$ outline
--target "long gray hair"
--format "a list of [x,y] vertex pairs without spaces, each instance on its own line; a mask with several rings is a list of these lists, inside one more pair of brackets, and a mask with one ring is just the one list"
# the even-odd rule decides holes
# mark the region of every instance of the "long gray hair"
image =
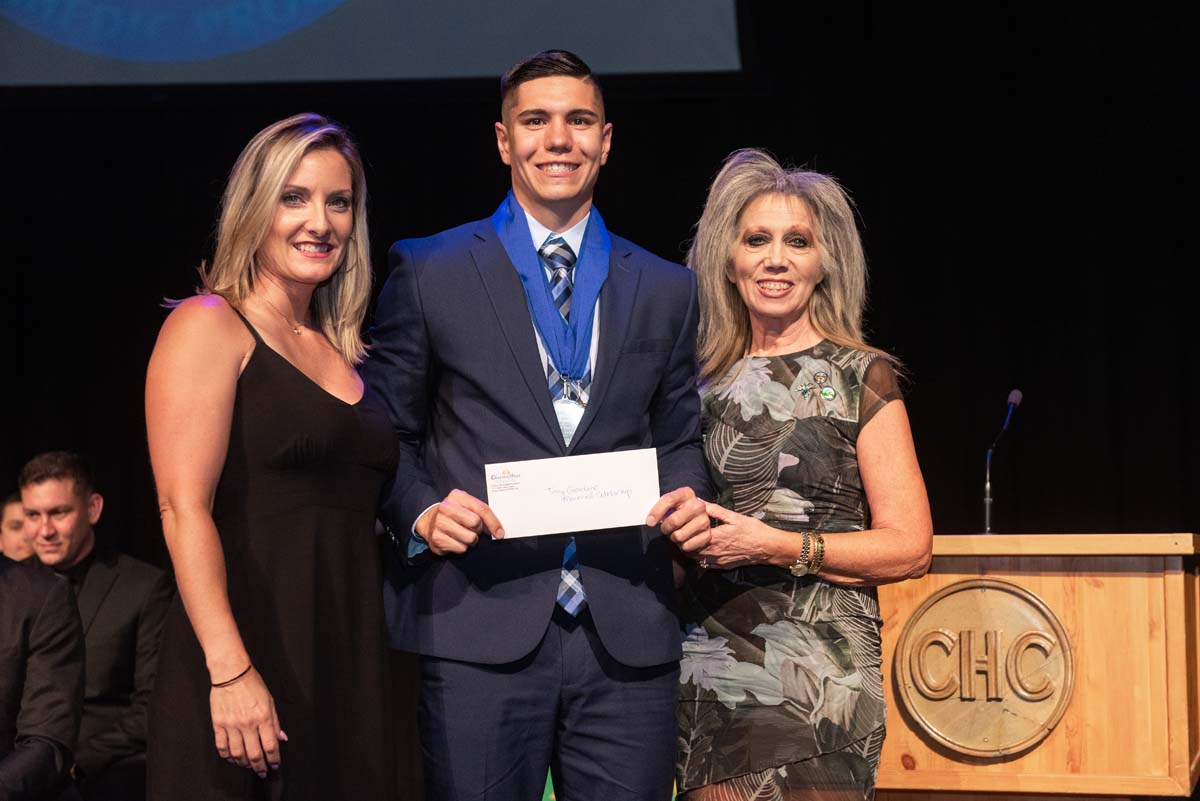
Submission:
[[765,195],[778,194],[800,198],[812,214],[823,279],[816,287],[807,307],[814,330],[833,342],[873,352],[881,352],[863,342],[861,322],[866,300],[867,269],[851,200],[835,178],[818,172],[783,168],[771,155],[759,149],[741,149],[730,154],[713,182],[687,258],[687,265],[697,274],[700,296],[700,326],[698,348],[702,383],[710,384],[720,381],[751,346],[750,315],[735,286],[729,279],[732,249],[737,240],[741,213],[753,200]]

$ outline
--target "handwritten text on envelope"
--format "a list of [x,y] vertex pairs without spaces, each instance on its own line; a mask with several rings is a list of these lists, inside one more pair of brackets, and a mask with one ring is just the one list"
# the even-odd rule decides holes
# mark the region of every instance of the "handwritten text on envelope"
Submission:
[[488,501],[503,527],[506,539],[644,524],[646,516],[660,496],[656,454],[653,448],[628,451],[491,464],[485,465]]

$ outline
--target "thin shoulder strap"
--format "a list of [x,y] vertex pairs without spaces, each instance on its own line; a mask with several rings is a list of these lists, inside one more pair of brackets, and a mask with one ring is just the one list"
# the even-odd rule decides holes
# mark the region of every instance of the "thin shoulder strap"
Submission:
[[230,307],[242,322],[251,334],[257,343],[261,344],[263,341],[258,332],[242,313],[239,309],[230,304]]

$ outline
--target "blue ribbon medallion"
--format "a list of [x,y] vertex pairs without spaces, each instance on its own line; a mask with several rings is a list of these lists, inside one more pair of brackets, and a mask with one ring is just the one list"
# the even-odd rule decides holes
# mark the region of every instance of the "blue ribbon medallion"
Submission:
[[570,321],[564,321],[554,301],[536,246],[532,242],[524,211],[511,191],[490,219],[509,258],[521,279],[532,318],[555,369],[569,382],[579,382],[587,372],[596,302],[608,274],[611,249],[611,240],[599,212],[592,207],[574,270],[574,281]]

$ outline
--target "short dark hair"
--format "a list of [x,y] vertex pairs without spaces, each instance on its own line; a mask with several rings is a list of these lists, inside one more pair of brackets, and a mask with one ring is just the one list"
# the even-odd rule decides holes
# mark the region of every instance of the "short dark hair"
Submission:
[[580,57],[569,51],[558,49],[552,49],[539,52],[521,59],[506,71],[500,81],[502,115],[516,87],[523,83],[540,78],[558,76],[574,77],[591,82],[603,110],[603,98],[600,85],[590,68]]
[[20,488],[56,479],[61,480],[72,479],[74,491],[77,496],[85,498],[92,493],[94,484],[92,471],[86,461],[79,453],[71,451],[50,451],[36,456],[27,462],[20,471],[18,482]]
[[19,492],[14,491],[5,497],[2,504],[0,504],[0,509],[14,503],[18,504],[23,503]]

